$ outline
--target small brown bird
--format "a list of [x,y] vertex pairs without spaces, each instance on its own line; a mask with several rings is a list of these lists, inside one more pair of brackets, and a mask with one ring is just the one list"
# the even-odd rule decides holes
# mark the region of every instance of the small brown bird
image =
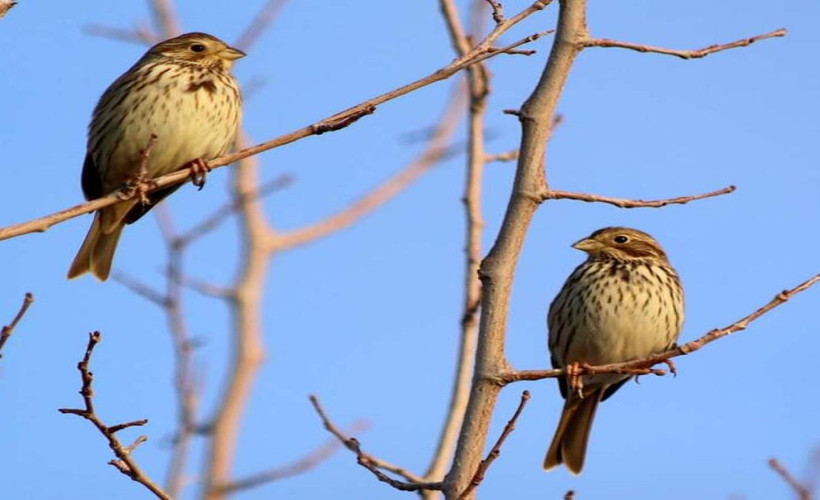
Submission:
[[[189,33],[169,39],[154,46],[132,67],[109,86],[95,107],[89,128],[86,153],[81,180],[84,196],[89,200],[104,196],[131,182],[151,179],[177,170],[187,165],[223,155],[233,145],[241,118],[241,97],[237,82],[231,73],[232,62],[246,55],[209,34]],[[115,250],[124,225],[135,222],[160,201],[177,189],[178,185],[147,194],[147,202],[138,197],[98,210],[89,231],[68,272],[69,280],[90,271],[101,281],[109,276]],[[141,172],[142,154],[151,141],[152,135],[156,135],[144,172]]]
[[[575,269],[551,304],[547,318],[552,367],[563,368],[574,363],[601,365],[645,358],[673,347],[680,333],[684,318],[683,290],[678,276],[660,245],[649,235],[639,230],[621,227],[607,227],[572,245],[588,254],[587,260]],[[559,378],[559,388],[565,402],[559,423],[543,465],[548,470],[564,463],[572,473],[579,474],[583,468],[590,430],[598,403],[608,398],[632,376],[616,374],[582,375],[583,388],[579,393],[570,389],[565,378]]]

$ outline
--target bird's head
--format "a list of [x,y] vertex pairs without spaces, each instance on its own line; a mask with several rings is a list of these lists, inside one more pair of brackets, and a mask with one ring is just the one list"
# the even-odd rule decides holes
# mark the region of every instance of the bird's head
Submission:
[[608,258],[626,261],[633,260],[658,259],[665,262],[668,260],[666,254],[657,241],[648,234],[639,230],[623,227],[607,227],[594,232],[590,236],[579,241],[571,246],[576,249],[586,252],[592,259]]
[[169,58],[177,61],[225,71],[229,71],[234,60],[244,57],[246,53],[230,46],[221,40],[211,35],[204,33],[195,32],[178,36],[159,43],[149,49],[144,59]]

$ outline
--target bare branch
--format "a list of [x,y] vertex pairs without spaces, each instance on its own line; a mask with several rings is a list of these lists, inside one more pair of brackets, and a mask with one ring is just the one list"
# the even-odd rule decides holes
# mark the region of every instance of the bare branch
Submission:
[[[17,325],[26,313],[29,308],[34,301],[34,297],[32,293],[29,292],[24,295],[23,301],[18,311],[10,323],[4,326],[0,330],[0,350],[1,352],[3,347],[12,334]],[[0,352],[0,359],[2,358],[2,354]]]
[[702,58],[714,53],[730,49],[744,47],[748,46],[756,42],[772,38],[783,37],[787,35],[787,30],[783,28],[771,32],[722,44],[711,45],[702,49],[690,50],[678,50],[607,39],[603,38],[591,38],[583,42],[584,47],[604,47],[608,48],[613,47],[622,48],[647,53],[655,53],[673,56],[688,60]]
[[[529,223],[539,203],[531,194],[546,191],[544,157],[559,99],[570,69],[581,48],[578,42],[586,36],[585,0],[565,0],[560,3],[557,30],[549,58],[538,84],[521,109],[519,116],[522,126],[520,152],[513,188],[501,228],[492,248],[481,264],[479,273],[482,283],[482,291],[479,338],[475,359],[474,374],[494,374],[506,370],[508,365],[504,352],[509,297],[515,268]],[[476,375],[473,382],[451,469],[444,480],[443,490],[446,497],[455,499],[466,490],[480,464],[489,427],[491,415],[501,387]],[[473,498],[474,491],[466,498]]]
[[498,162],[504,162],[517,161],[520,152],[516,149],[507,152],[494,154],[490,154],[485,157],[485,163]]
[[[220,490],[224,493],[232,493],[253,488],[263,484],[273,482],[302,474],[316,467],[326,460],[336,452],[342,444],[339,440],[334,437],[328,439],[325,443],[308,454],[293,463],[235,481],[225,486]],[[361,432],[369,428],[366,421],[358,421],[351,425],[350,432]]]
[[90,24],[83,27],[82,31],[89,36],[93,36],[142,45],[153,45],[162,39],[152,32],[145,29],[136,28],[134,29],[125,29],[97,24]]
[[799,500],[812,500],[812,494],[810,490],[799,481],[786,469],[784,465],[775,458],[770,458],[768,461],[769,466],[793,489]]
[[152,11],[154,23],[162,34],[162,38],[170,38],[180,33],[180,30],[177,17],[174,12],[171,0],[150,0],[149,5]]
[[138,465],[131,455],[135,448],[148,438],[141,436],[131,445],[123,446],[114,433],[128,427],[139,426],[146,424],[148,420],[141,420],[115,425],[110,427],[103,423],[95,411],[93,401],[93,375],[89,368],[90,359],[94,349],[101,339],[101,333],[96,331],[89,334],[89,340],[83,358],[77,365],[81,375],[82,385],[80,392],[84,401],[84,409],[58,409],[60,413],[77,415],[92,423],[105,438],[117,458],[108,463],[114,466],[122,473],[144,486],[158,498],[168,500],[172,498],[147,476]]
[[[185,232],[175,237],[174,244],[183,247],[188,245],[197,239],[209,233],[215,229],[226,219],[237,212],[242,206],[242,201],[238,199],[234,199],[220,207],[204,220]],[[263,198],[284,188],[293,184],[293,176],[285,174],[263,184],[247,195],[252,199],[256,199]]]
[[[424,482],[422,478],[404,469],[384,461],[362,451],[359,442],[354,438],[346,436],[329,418],[322,407],[316,395],[310,395],[309,399],[315,410],[322,421],[324,428],[332,434],[348,449],[356,454],[358,463],[370,471],[380,480],[401,491],[437,490],[441,489],[441,483],[432,483]],[[381,469],[391,472],[404,478],[407,482],[396,480],[386,475]]]
[[271,234],[269,244],[271,249],[288,249],[311,242],[347,227],[393,198],[448,155],[449,149],[448,145],[458,126],[464,103],[464,93],[461,86],[459,86],[444,112],[443,116],[437,125],[426,150],[405,168],[341,211],[314,224],[288,232]]
[[[677,347],[647,358],[633,361],[596,366],[582,365],[578,366],[579,374],[621,373],[628,374],[647,374],[664,375],[664,371],[650,369],[653,365],[665,362],[675,357],[689,354],[716,340],[746,329],[750,323],[784,303],[794,296],[808,289],[820,281],[820,273],[812,277],[791,289],[782,291],[767,303],[744,317],[725,327],[711,330],[699,338]],[[537,370],[507,371],[494,378],[494,382],[502,385],[512,382],[524,380],[538,380],[546,378],[553,378],[566,375],[568,369],[554,369],[552,370]]]
[[275,18],[281,11],[287,0],[269,0],[257,14],[239,38],[235,45],[239,50],[247,51],[258,39],[270,25]]
[[732,193],[737,189],[732,185],[721,189],[701,194],[684,196],[674,198],[655,200],[635,200],[609,197],[598,195],[557,190],[552,189],[548,189],[540,195],[543,201],[554,199],[568,199],[589,202],[597,202],[610,204],[622,208],[662,207],[673,204],[685,204],[692,201],[724,195]]
[[[458,350],[447,413],[439,437],[436,448],[424,477],[428,481],[439,481],[443,479],[457,439],[467,404],[472,377],[478,331],[477,316],[481,293],[481,284],[478,279],[478,269],[482,254],[481,244],[484,224],[481,203],[483,171],[485,163],[485,116],[490,76],[483,63],[467,69],[467,86],[469,90],[469,109],[467,160],[463,199],[466,224],[464,270],[464,295],[461,315]],[[461,26],[458,12],[454,3],[448,0],[441,0],[441,7],[453,46],[459,56],[465,54],[470,43]],[[483,0],[474,0],[471,18],[470,31],[477,36],[484,31],[484,13],[486,6]],[[425,490],[421,496],[426,500],[431,500],[439,495],[431,490]]]
[[500,451],[503,444],[509,435],[514,431],[516,423],[523,410],[530,398],[530,393],[525,390],[522,393],[518,407],[511,418],[505,426],[501,434],[486,458],[480,464],[468,487],[458,498],[461,499],[468,497],[473,490],[482,482],[490,466],[500,455]]
[[125,273],[118,271],[113,271],[112,276],[113,280],[124,286],[132,292],[160,307],[167,307],[168,301],[167,297],[150,286]]
[[[218,168],[257,154],[307,137],[341,129],[350,125],[362,117],[374,112],[377,106],[439,81],[443,80],[468,67],[483,61],[503,52],[537,40],[550,32],[536,33],[500,49],[494,48],[491,44],[504,32],[527,16],[541,9],[532,6],[515,17],[496,27],[494,31],[464,57],[459,58],[450,64],[427,76],[369,100],[315,123],[268,141],[206,162],[206,166],[211,169]],[[63,221],[133,198],[137,194],[128,189],[123,188],[107,195],[31,221],[0,228],[0,241],[25,234],[45,231],[52,226]],[[149,193],[168,186],[180,184],[190,180],[191,169],[186,168],[141,184],[138,191]],[[533,5],[543,5],[540,1]]]

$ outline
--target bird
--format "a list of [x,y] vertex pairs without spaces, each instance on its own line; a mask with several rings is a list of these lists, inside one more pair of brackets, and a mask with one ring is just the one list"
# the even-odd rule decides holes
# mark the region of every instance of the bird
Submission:
[[[587,253],[587,259],[574,270],[550,305],[547,318],[549,351],[553,368],[567,368],[577,364],[602,365],[646,358],[675,346],[684,322],[684,295],[680,278],[659,243],[650,235],[640,230],[623,227],[606,227],[575,243],[572,247]],[[550,470],[563,463],[575,475],[582,473],[592,423],[598,404],[611,396],[632,376],[624,374],[596,374],[581,376],[582,388],[573,390],[565,377],[558,378],[560,392],[565,401],[559,422],[543,463],[544,470]]]
[[[81,186],[86,200],[93,200],[109,194],[125,186],[132,186],[191,165],[195,183],[208,170],[203,161],[223,155],[233,146],[242,116],[242,100],[239,86],[231,71],[233,62],[247,54],[208,34],[196,32],[174,37],[152,46],[140,59],[105,90],[94,109],[88,131],[86,153],[81,176]],[[124,226],[138,220],[160,201],[180,187],[175,185],[137,196],[97,210],[90,228],[67,274],[69,280],[90,271],[101,282],[109,276],[117,244]]]

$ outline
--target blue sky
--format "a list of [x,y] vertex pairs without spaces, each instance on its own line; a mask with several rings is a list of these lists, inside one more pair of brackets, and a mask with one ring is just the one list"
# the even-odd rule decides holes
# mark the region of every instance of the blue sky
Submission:
[[[664,198],[738,185],[734,195],[661,209],[625,210],[560,200],[543,205],[533,220],[517,271],[509,316],[508,358],[517,369],[547,367],[545,308],[582,255],[569,245],[598,227],[627,224],[650,232],[662,243],[682,277],[688,298],[684,341],[732,322],[820,270],[816,225],[820,207],[816,116],[820,113],[820,73],[815,65],[820,5],[812,1],[636,2],[589,2],[589,25],[593,35],[677,48],[697,48],[786,27],[790,35],[695,61],[609,49],[585,50],[574,67],[559,108],[566,118],[549,146],[548,177],[554,188],[636,198]],[[328,439],[306,399],[315,392],[340,426],[365,417],[373,427],[359,436],[366,450],[420,473],[427,467],[447,401],[460,315],[464,224],[461,204],[463,156],[442,164],[382,209],[347,230],[274,259],[263,304],[267,357],[245,419],[235,469],[238,477],[292,461]],[[765,463],[775,455],[800,476],[820,438],[820,406],[813,369],[820,346],[816,316],[820,291],[812,289],[735,335],[678,361],[678,378],[643,378],[640,385],[631,384],[600,408],[583,476],[539,469],[562,404],[554,380],[515,384],[503,390],[490,438],[497,435],[526,388],[532,400],[481,488],[482,498],[558,498],[569,488],[581,498],[611,498],[783,498],[790,492]],[[0,324],[11,318],[25,291],[33,291],[37,301],[6,347],[0,365],[0,463],[4,494],[11,498],[146,498],[146,492],[108,466],[110,450],[89,424],[55,409],[80,404],[76,368],[90,329],[105,334],[93,360],[99,413],[110,423],[148,417],[148,440],[135,455],[153,478],[162,481],[174,417],[170,344],[162,311],[114,282],[63,279],[91,219],[83,216],[38,234],[0,242]],[[85,35],[82,27],[95,23],[128,28],[150,16],[143,2],[79,2],[22,2],[1,22],[0,143],[4,153],[1,226],[27,220],[80,202],[79,178],[89,114],[104,88],[143,53],[144,47]],[[243,82],[262,77],[266,83],[246,102],[245,129],[256,141],[275,137],[427,74],[454,58],[435,2],[292,2],[235,71]],[[264,202],[270,218],[279,229],[297,228],[333,213],[411,161],[424,145],[401,142],[401,135],[427,127],[438,117],[453,85],[450,80],[381,106],[377,113],[340,132],[314,137],[260,155],[265,179],[289,172],[296,183]],[[341,451],[310,473],[241,494],[241,498],[398,498],[407,496],[378,482]],[[544,39],[533,57],[497,57],[489,65],[494,77],[487,121],[491,153],[518,147],[519,123],[501,110],[520,106],[540,74],[551,40]],[[198,354],[210,407],[224,373],[230,322],[223,305],[191,292],[185,302],[192,331],[204,342]],[[165,254],[155,220],[148,216],[125,232],[114,267],[160,287]],[[184,31],[202,30],[233,41],[264,1],[248,1],[241,9],[224,2],[180,0],[176,6]],[[235,223],[229,223],[194,247],[187,269],[195,276],[225,284],[233,275],[238,251]],[[190,227],[225,200],[229,170],[219,169],[202,192],[186,186],[168,201],[179,226]],[[484,185],[485,252],[494,240],[509,194],[513,165],[489,164]],[[504,36],[508,42],[553,26],[554,5]],[[504,9],[511,15],[530,2],[509,0]]]

